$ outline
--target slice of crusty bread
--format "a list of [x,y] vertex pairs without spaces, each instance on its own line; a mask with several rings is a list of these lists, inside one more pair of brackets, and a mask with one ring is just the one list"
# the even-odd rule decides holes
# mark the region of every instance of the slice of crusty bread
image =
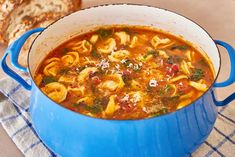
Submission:
[[[40,27],[45,27],[56,20],[61,17],[77,10],[80,8],[80,0],[0,0],[0,7],[2,12],[0,15],[0,26],[0,42],[7,44],[9,44],[15,40],[19,37],[25,32],[33,28]],[[30,37],[25,44],[22,49],[19,57],[19,61],[22,65],[26,66],[26,59],[28,50],[32,42],[36,35]],[[11,2],[10,8],[8,4],[7,11],[3,12],[4,5],[6,5],[6,1]]]
[[2,20],[2,28],[0,28],[1,32],[0,33],[0,37],[4,42],[5,43],[9,43],[13,38],[13,40],[21,34],[20,32],[24,32],[29,29],[26,28],[33,28],[37,25],[42,21],[54,19],[53,20],[59,19],[58,18],[76,10],[79,9],[80,4],[80,0],[24,0],[24,1],[19,4],[21,5],[16,4],[14,8],[15,9],[11,11],[9,15]]
[[[21,4],[24,3],[22,2],[26,0],[0,0],[0,32],[2,32],[3,31],[4,21],[8,18],[10,13]],[[0,34],[0,42],[4,43],[4,40]]]

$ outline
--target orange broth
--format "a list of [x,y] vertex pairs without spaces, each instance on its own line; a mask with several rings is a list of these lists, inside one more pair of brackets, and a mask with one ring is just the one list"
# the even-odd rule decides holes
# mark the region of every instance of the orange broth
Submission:
[[34,78],[36,83],[43,92],[50,98],[64,107],[79,113],[98,118],[111,119],[138,119],[147,118],[173,112],[191,103],[203,94],[210,86],[214,79],[213,70],[208,59],[204,56],[192,45],[178,37],[165,32],[143,27],[123,26],[112,26],[95,30],[78,36],[64,43],[52,51],[43,61],[38,68]]

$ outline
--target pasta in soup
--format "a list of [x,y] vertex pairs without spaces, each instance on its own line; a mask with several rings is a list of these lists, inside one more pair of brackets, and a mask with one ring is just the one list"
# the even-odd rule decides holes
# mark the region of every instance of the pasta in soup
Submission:
[[180,38],[165,32],[143,27],[125,26],[110,26],[80,35],[59,46],[46,57],[40,65],[34,77],[36,83],[42,91],[45,94],[51,99],[69,109],[92,117],[108,119],[138,119],[147,118],[173,112],[191,103],[203,94],[210,86],[214,80],[213,68],[208,58],[188,42]]

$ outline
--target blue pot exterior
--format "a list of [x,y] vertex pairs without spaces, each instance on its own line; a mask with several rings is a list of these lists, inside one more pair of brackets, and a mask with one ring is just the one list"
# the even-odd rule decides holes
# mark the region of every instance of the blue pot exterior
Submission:
[[49,99],[33,84],[32,87],[31,106],[30,111],[35,130],[46,145],[61,156],[66,157],[91,157],[95,156],[110,157],[120,157],[124,156],[137,157],[173,157],[177,156],[181,157],[187,156],[194,151],[205,141],[212,129],[217,116],[217,109],[213,101],[212,90],[207,91],[202,97],[195,102],[184,108],[175,112],[165,115],[148,119],[140,120],[129,120],[123,121],[98,119],[85,116],[66,109],[57,104]]

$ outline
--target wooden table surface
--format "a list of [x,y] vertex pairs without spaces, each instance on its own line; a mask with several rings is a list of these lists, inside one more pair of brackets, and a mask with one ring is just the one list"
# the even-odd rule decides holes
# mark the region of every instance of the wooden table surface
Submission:
[[[101,4],[114,3],[134,3],[151,5],[167,9],[184,15],[193,20],[199,24],[206,29],[213,38],[225,41],[229,43],[235,47],[235,0],[174,0],[150,0],[146,1],[140,0],[83,0],[82,8]],[[12,141],[0,125],[0,157],[23,157],[22,153],[20,152]],[[222,69],[219,76],[219,80],[223,80],[227,78],[229,74],[229,69],[230,69],[228,56],[225,51],[221,48],[222,62]],[[231,85],[231,86],[217,90],[218,98],[223,99],[235,90],[235,84]],[[0,56],[2,56],[6,47],[0,44]],[[0,69],[0,78],[4,77],[3,73]],[[0,95],[0,101],[5,98]],[[235,102],[233,102],[229,105],[235,105]]]

